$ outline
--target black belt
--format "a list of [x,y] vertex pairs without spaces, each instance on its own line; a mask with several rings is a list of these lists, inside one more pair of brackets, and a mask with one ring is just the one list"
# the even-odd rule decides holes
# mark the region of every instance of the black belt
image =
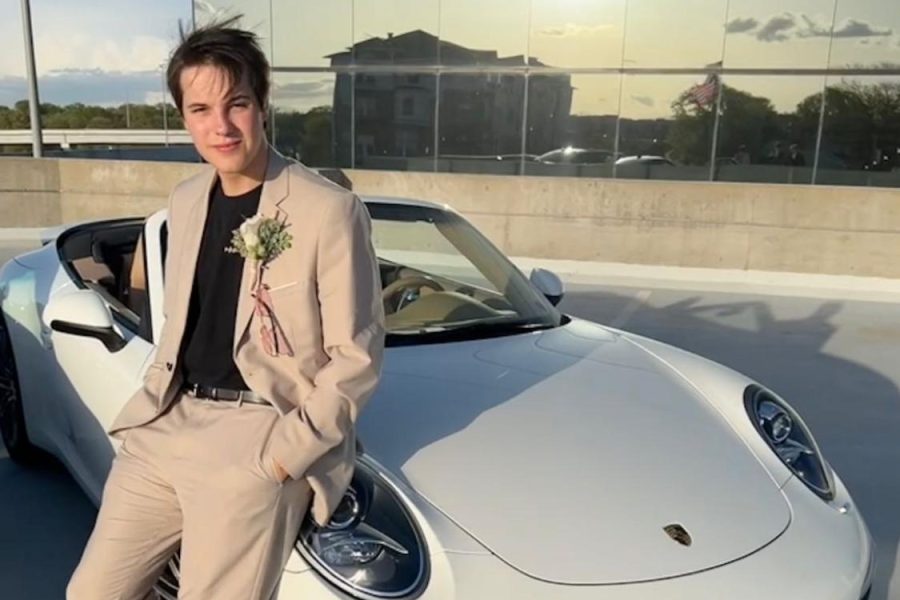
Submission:
[[256,404],[271,405],[271,403],[260,395],[252,391],[246,390],[236,390],[225,388],[220,388],[198,384],[186,383],[182,385],[182,390],[193,397],[213,400]]

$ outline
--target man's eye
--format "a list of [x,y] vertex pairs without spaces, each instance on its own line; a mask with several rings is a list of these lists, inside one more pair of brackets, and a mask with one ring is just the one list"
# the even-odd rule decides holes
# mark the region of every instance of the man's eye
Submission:
[[198,107],[193,109],[190,111],[194,114],[198,114],[207,110],[205,107]]

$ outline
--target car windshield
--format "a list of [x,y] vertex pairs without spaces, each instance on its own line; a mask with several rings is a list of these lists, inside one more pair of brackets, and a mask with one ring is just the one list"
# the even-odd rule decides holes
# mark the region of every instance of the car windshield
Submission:
[[396,342],[431,339],[435,341],[487,337],[559,326],[562,316],[504,255],[462,217],[451,211],[423,206],[369,202],[368,206],[373,226],[373,241],[379,261],[387,332]]

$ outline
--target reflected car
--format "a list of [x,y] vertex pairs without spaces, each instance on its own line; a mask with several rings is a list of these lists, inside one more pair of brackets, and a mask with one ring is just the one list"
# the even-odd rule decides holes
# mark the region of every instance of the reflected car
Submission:
[[[556,307],[565,293],[559,277],[540,269],[527,276],[461,215],[445,206],[414,200],[364,197],[372,219],[388,333],[382,380],[358,421],[360,448],[354,479],[329,525],[318,529],[308,518],[299,532],[277,596],[282,599],[509,598],[578,600],[814,598],[832,600],[861,600],[869,589],[873,552],[869,532],[845,485],[827,462],[804,420],[779,393],[729,368],[658,341],[566,315]],[[104,432],[126,401],[140,386],[162,328],[166,211],[145,219],[106,220],[62,228],[41,249],[15,257],[0,270],[0,430],[12,459],[25,464],[41,450],[57,456],[96,505],[118,445]],[[156,585],[161,598],[177,598],[179,555]]]
[[568,147],[556,149],[537,156],[536,161],[548,164],[596,164],[609,163],[613,156],[612,151],[601,149],[587,149],[568,146]]
[[628,156],[623,156],[615,161],[616,166],[635,165],[675,165],[675,163],[668,159],[662,156],[652,155],[630,155]]
[[528,153],[512,153],[508,154],[502,154],[496,156],[496,160],[503,161],[519,161],[532,162],[537,159],[537,155]]

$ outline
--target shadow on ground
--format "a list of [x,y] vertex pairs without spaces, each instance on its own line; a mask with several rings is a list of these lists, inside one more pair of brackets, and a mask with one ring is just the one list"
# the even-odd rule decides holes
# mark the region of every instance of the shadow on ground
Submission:
[[0,489],[4,490],[0,498],[0,581],[3,587],[2,597],[11,600],[51,600],[63,598],[68,579],[80,559],[95,519],[96,509],[60,464],[53,462],[26,469],[15,464],[7,456],[0,460]]

